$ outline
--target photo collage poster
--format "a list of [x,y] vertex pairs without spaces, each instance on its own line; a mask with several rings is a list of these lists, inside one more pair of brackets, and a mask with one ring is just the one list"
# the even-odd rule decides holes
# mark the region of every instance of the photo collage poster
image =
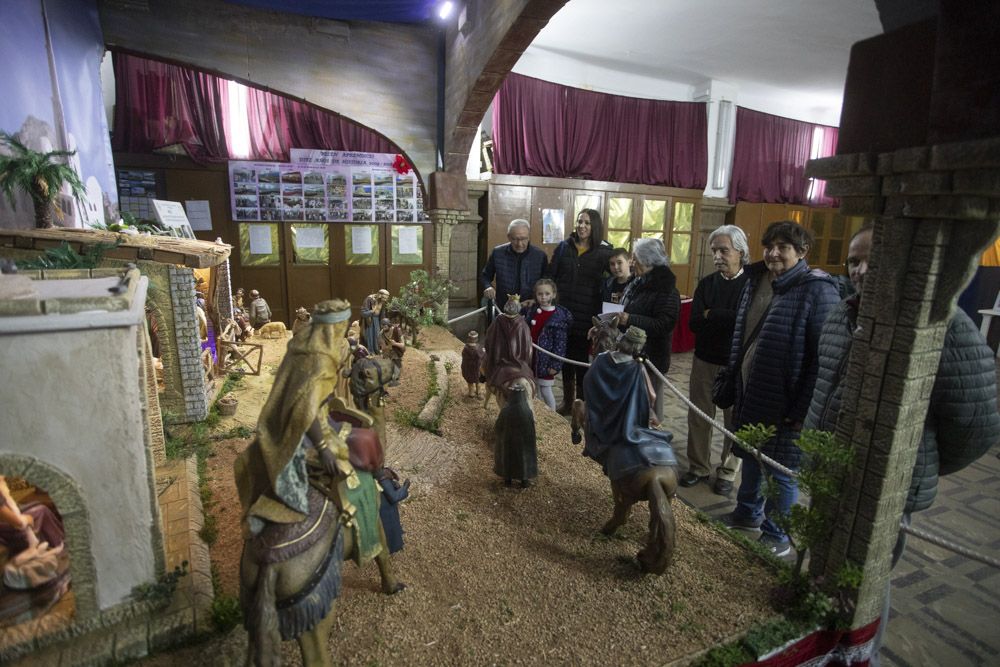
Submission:
[[397,154],[292,149],[290,163],[239,161],[229,161],[232,216],[237,221],[342,222],[428,222],[429,218],[423,209],[423,196],[412,170],[403,175],[392,168]]

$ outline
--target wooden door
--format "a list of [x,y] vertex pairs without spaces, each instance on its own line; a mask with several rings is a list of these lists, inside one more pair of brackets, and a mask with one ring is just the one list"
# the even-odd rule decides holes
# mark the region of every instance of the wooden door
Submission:
[[345,298],[351,303],[353,320],[360,318],[360,308],[366,296],[378,290],[385,282],[386,245],[384,240],[386,224],[367,223],[361,224],[336,224],[331,225],[331,246],[334,265],[332,291],[335,296]]
[[334,297],[331,263],[331,251],[330,240],[331,224],[325,223],[285,222],[283,226],[283,244],[287,251],[283,256],[286,279],[286,300],[289,310],[290,318],[294,318],[294,311],[301,306],[311,310],[315,304]]
[[237,223],[239,238],[233,254],[233,265],[239,267],[239,271],[234,271],[232,288],[235,294],[236,288],[243,287],[245,291],[244,305],[249,307],[249,292],[255,288],[267,302],[272,312],[272,321],[281,321],[289,324],[291,314],[287,306],[286,278],[284,268],[285,245],[283,239],[282,223],[273,222],[263,223],[242,223]]
[[732,213],[732,218],[729,222],[741,228],[747,236],[750,253],[749,262],[755,262],[763,259],[761,240],[763,232],[761,219],[764,205],[754,203],[738,202]]
[[401,287],[409,282],[411,272],[420,269],[426,270],[430,263],[427,259],[433,255],[433,229],[431,224],[405,223],[382,225],[383,245],[387,250],[386,272],[385,285],[392,295],[398,295]]

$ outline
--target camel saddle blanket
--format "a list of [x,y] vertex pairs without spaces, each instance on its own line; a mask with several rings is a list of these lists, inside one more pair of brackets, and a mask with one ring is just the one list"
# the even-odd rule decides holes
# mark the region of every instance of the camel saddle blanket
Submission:
[[283,562],[300,554],[307,550],[332,529],[339,515],[337,506],[319,491],[310,486],[307,493],[308,507],[309,511],[305,519],[296,523],[279,523],[267,522],[262,531],[250,540],[251,553],[255,561],[261,564]]
[[379,508],[380,488],[370,473],[357,471],[358,477],[361,483],[355,488],[347,490],[347,500],[356,507],[356,513],[352,523],[355,537],[355,553],[347,557],[353,557],[358,565],[362,565],[368,562],[380,553],[382,549],[379,531]]

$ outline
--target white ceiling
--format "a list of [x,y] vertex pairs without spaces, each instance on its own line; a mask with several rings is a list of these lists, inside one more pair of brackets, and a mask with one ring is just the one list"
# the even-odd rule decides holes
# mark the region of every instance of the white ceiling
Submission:
[[631,96],[679,100],[694,100],[712,85],[712,98],[725,97],[742,106],[803,120],[837,125],[851,45],[883,32],[874,0],[592,0],[569,0],[535,39],[513,70],[518,73],[572,86]]

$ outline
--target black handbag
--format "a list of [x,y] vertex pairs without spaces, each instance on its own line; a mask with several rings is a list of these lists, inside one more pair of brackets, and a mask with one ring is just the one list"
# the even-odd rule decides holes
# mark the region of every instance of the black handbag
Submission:
[[755,328],[743,344],[737,359],[735,365],[721,368],[713,381],[712,394],[713,404],[722,409],[727,409],[735,405],[737,370],[742,367],[743,360],[747,349],[758,334],[770,309],[770,304],[757,321]]
[[727,409],[733,406],[735,402],[735,374],[731,372],[728,367],[723,367],[718,372],[713,382],[712,393],[712,401],[718,408]]

